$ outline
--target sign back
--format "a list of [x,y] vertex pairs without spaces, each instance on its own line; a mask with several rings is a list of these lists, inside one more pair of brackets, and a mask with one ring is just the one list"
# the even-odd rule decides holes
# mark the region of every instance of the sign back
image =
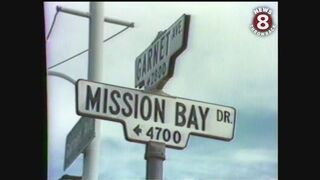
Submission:
[[65,154],[64,165],[64,170],[68,168],[72,163],[85,149],[91,142],[95,136],[95,124],[93,119],[91,118],[85,117],[81,117],[80,119],[68,134],[66,138]]

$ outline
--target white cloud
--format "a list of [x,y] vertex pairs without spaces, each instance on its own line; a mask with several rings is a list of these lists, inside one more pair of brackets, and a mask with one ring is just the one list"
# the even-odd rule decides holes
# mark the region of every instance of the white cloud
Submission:
[[231,157],[231,159],[238,163],[249,164],[270,163],[277,163],[277,159],[276,157],[277,155],[275,150],[255,149],[241,149],[236,151],[235,151]]
[[242,149],[240,148],[235,150],[231,149],[224,149],[216,150],[212,149],[211,154],[198,152],[193,152],[194,156],[187,156],[182,153],[170,156],[169,162],[165,162],[166,164],[166,171],[171,170],[168,177],[176,177],[179,179],[185,175],[190,178],[201,179],[220,179],[224,180],[245,179],[268,179],[277,178],[277,150],[267,149]]

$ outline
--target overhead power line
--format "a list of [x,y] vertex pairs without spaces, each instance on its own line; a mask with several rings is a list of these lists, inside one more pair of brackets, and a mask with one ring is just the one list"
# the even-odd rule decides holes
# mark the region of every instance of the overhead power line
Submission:
[[58,11],[57,10],[54,16],[54,18],[49,31],[47,37],[47,41],[49,39],[51,32],[53,28],[54,24],[56,20],[57,14],[60,12]]
[[[90,17],[89,13],[83,12],[76,10],[63,7],[59,6],[56,6],[56,12],[54,16],[54,18],[47,36],[47,41],[49,38],[55,23],[57,15],[60,12],[69,13],[67,14],[75,15],[83,17],[90,18]],[[134,27],[134,23],[132,22],[128,22],[116,19],[105,17],[104,20],[104,22],[112,23],[115,24],[129,27],[133,28]]]
[[[85,49],[87,50],[84,50],[64,60],[52,66],[48,67],[48,69],[50,69],[62,64],[66,62],[75,58],[76,57],[80,56],[80,55],[85,53],[85,52],[89,51],[89,49]],[[62,9],[62,7],[57,7],[56,12],[54,16],[54,18],[49,31],[47,37],[47,41],[49,38],[53,28],[58,14]],[[104,40],[103,42],[106,42],[111,39],[120,34],[129,28],[134,26],[133,23],[130,23],[130,25],[125,27],[125,28],[121,30],[113,35]],[[111,19],[108,19],[106,20],[106,17],[105,20],[105,21],[109,22],[110,21],[113,19],[109,20]],[[113,20],[113,21],[117,21],[115,20]],[[70,11],[72,10],[67,10]]]
[[[84,50],[64,60],[52,66],[48,67],[48,69],[54,68],[55,67],[68,61],[71,60],[76,57],[79,56],[84,53],[88,51],[89,51],[89,49],[85,49],[87,50]],[[129,27],[130,26],[126,27],[113,35],[104,40],[103,43],[108,41],[109,40],[110,40],[116,36],[120,34],[129,28]]]

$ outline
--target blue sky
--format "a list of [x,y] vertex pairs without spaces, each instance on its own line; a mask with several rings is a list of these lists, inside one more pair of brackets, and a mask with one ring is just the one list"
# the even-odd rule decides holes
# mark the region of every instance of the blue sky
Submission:
[[[158,32],[167,28],[184,13],[192,15],[189,34],[188,47],[177,59],[173,76],[162,90],[170,95],[230,106],[237,108],[237,117],[234,140],[227,142],[201,137],[191,136],[187,146],[184,150],[166,149],[166,159],[164,163],[164,179],[220,179],[224,180],[243,179],[278,179],[278,57],[278,30],[266,37],[259,37],[250,31],[250,27],[253,17],[253,9],[260,6],[270,7],[273,11],[272,15],[274,23],[278,26],[278,4],[274,2],[252,2],[238,3],[188,2],[178,3],[154,2],[150,3],[142,2],[137,3],[125,2],[105,2],[105,16],[135,22],[135,28],[131,28],[104,44],[104,60],[103,83],[134,88],[134,60],[152,41]],[[78,157],[74,163],[64,172],[63,165],[66,135],[80,118],[75,111],[75,86],[60,78],[48,75],[47,80],[48,104],[48,180],[56,180],[64,174],[82,175],[82,156]],[[145,145],[127,142],[124,137],[123,126],[119,123],[104,121],[101,124],[101,142],[99,179],[145,179],[146,163],[144,159]],[[85,18],[59,13],[50,38],[47,42],[47,67],[51,66],[83,50],[88,48],[88,34],[89,20]],[[64,73],[76,80],[81,78],[86,80],[88,64],[88,54],[86,53],[51,70]],[[45,16],[46,33],[48,33],[55,11],[55,6],[59,5],[83,11],[89,12],[89,3],[85,2],[77,3],[45,2]],[[109,37],[124,27],[105,22],[104,37]]]

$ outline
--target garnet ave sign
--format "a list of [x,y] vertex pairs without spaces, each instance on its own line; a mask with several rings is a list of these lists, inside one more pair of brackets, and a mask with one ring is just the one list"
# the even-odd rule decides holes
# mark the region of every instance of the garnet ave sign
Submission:
[[76,110],[79,115],[103,119],[120,122],[124,125],[125,135],[127,140],[136,142],[145,143],[152,141],[165,143],[167,147],[182,149],[185,148],[190,134],[228,141],[233,139],[236,115],[236,110],[232,107],[175,97],[169,96],[164,96],[133,89],[106,84],[83,80],[78,80],[76,84]]
[[167,81],[173,74],[175,61],[176,57],[180,54],[186,49],[189,29],[190,15],[186,15],[184,14],[175,22],[167,29],[158,34],[158,35],[152,44],[136,58],[135,65],[135,87],[141,87],[144,85],[145,89],[148,90],[161,89]]

